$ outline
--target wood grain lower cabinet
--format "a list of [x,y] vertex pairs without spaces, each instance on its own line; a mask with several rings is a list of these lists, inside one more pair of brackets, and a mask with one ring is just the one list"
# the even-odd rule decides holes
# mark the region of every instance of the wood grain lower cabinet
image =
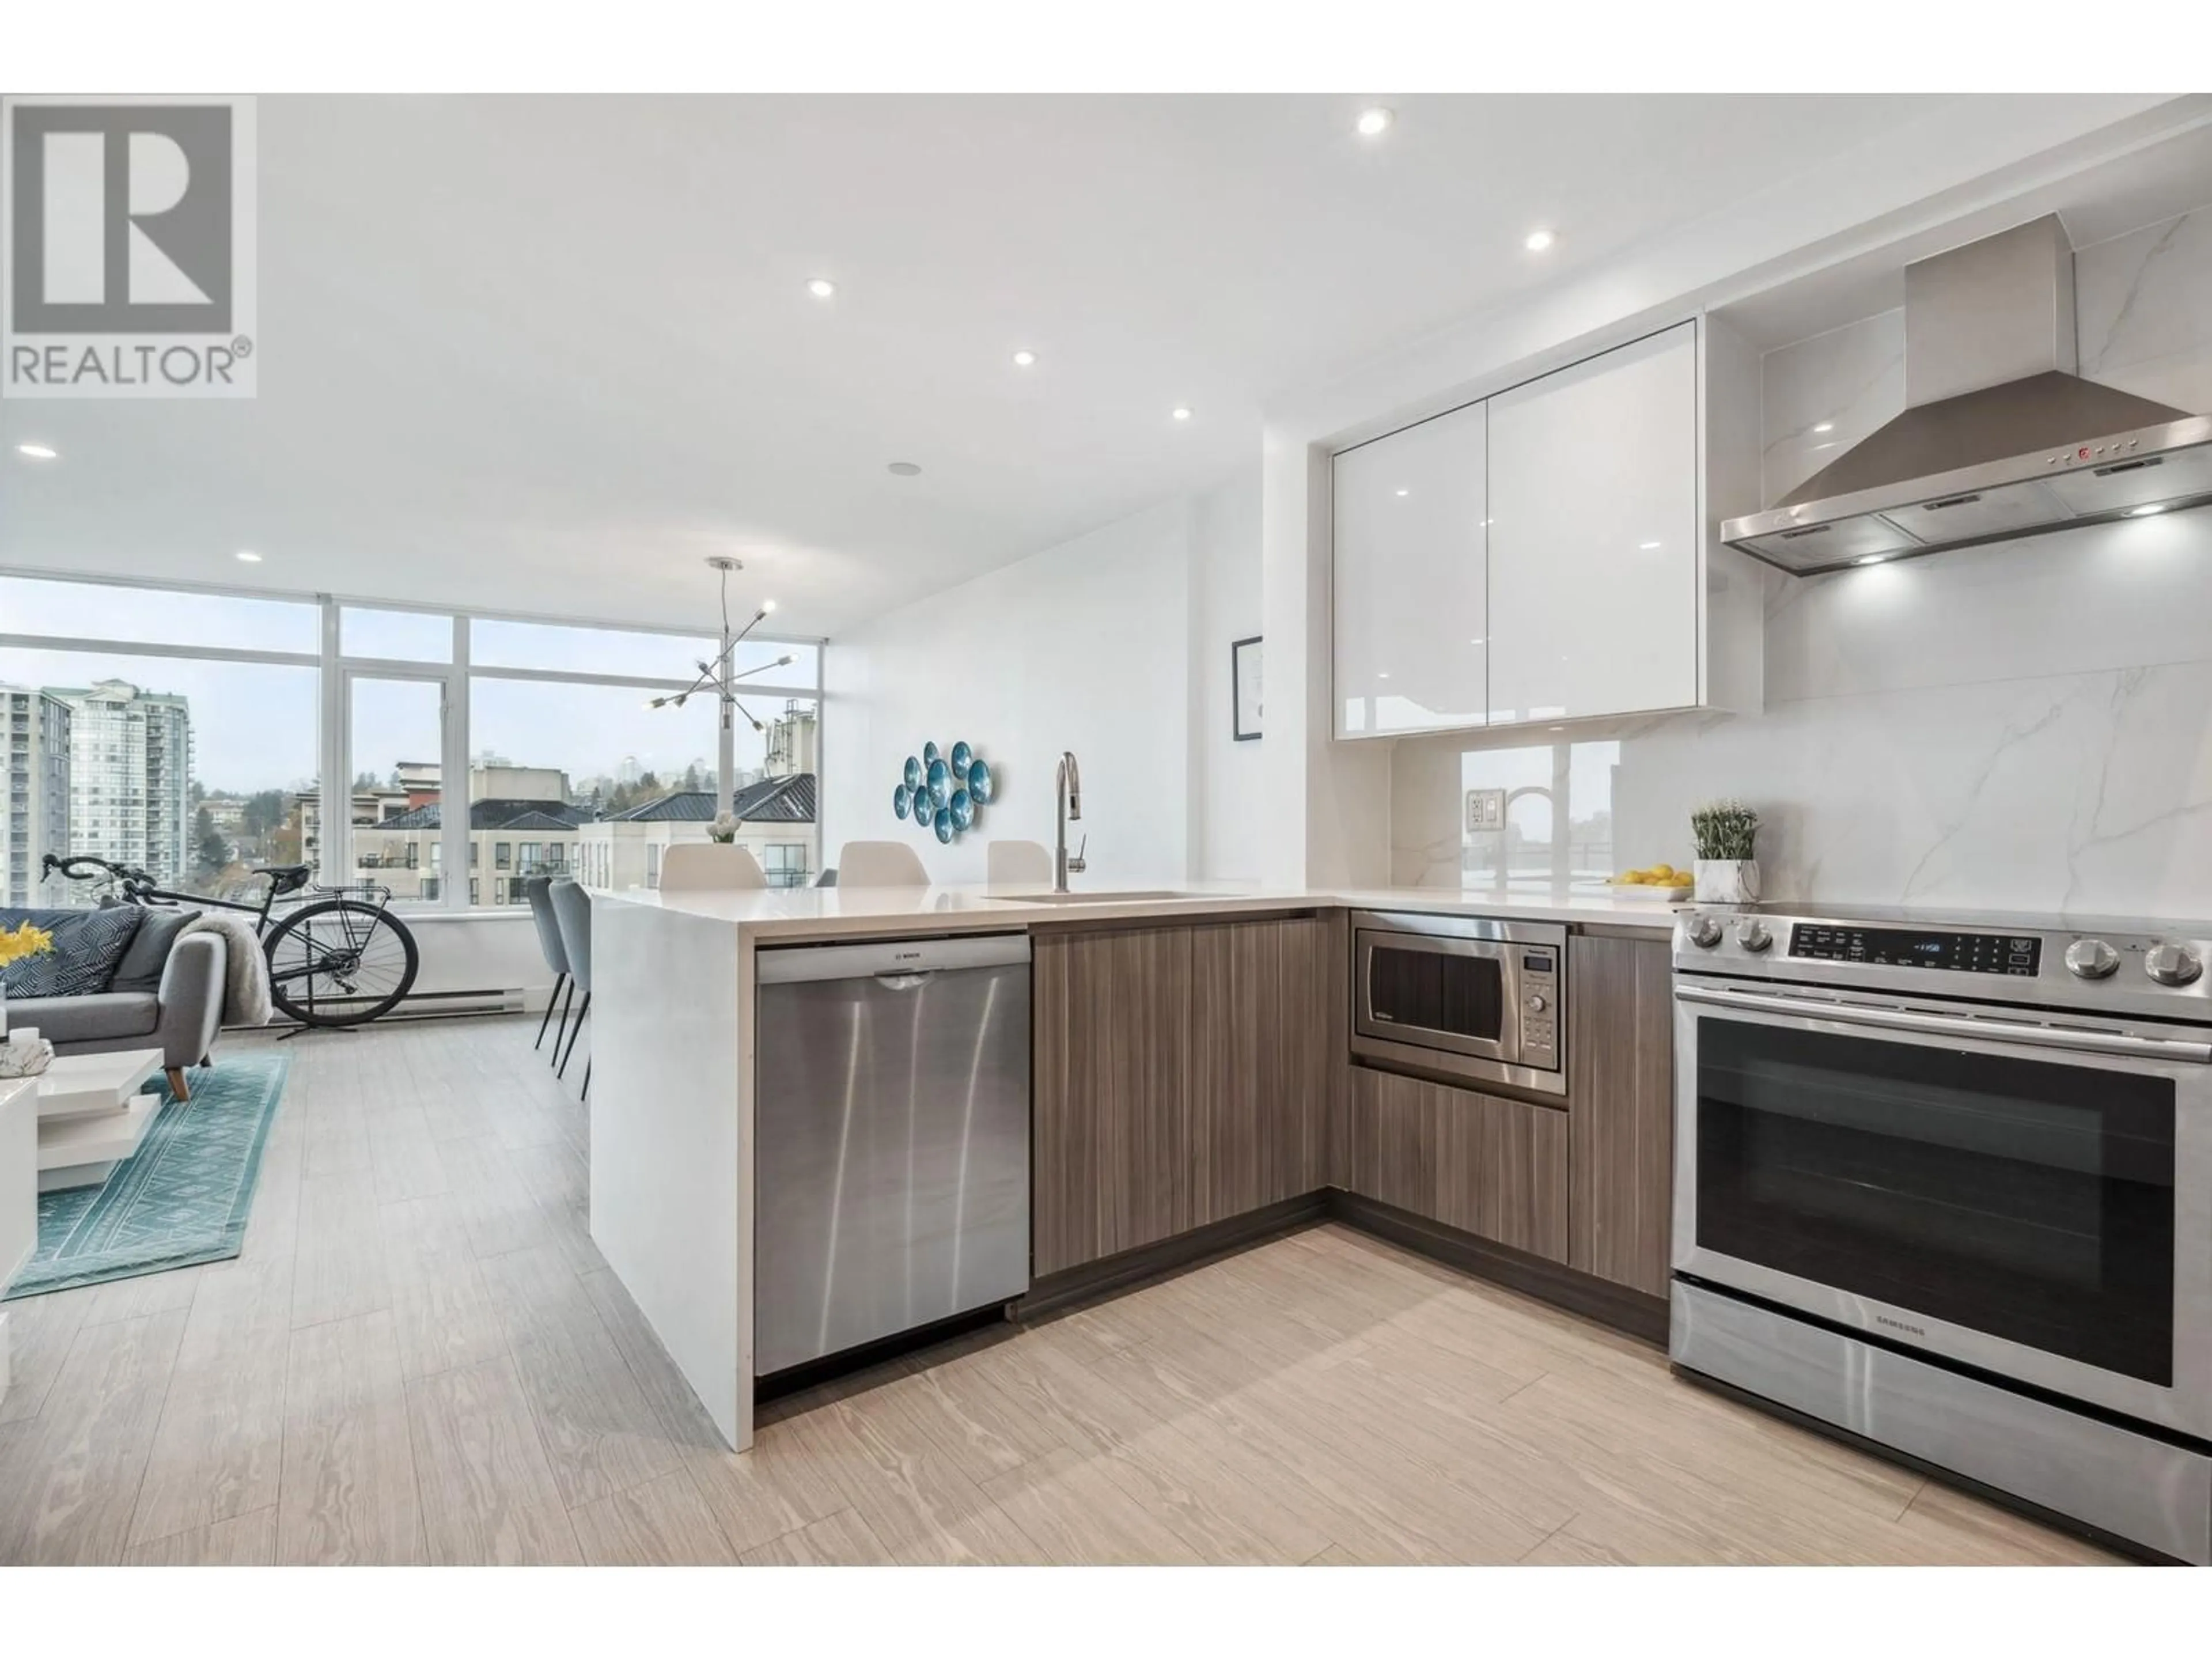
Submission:
[[1032,942],[1033,1057],[1033,1274],[1040,1277],[1170,1237],[1188,1228],[1185,1093],[1191,1065],[1193,929],[1034,935]]
[[1328,1066],[1327,924],[1316,917],[1205,927],[1194,930],[1191,1066],[1186,1097],[1190,1158],[1190,1226],[1206,1225],[1314,1191],[1326,1183]]
[[1667,941],[1580,935],[1571,940],[1568,952],[1572,1188],[1570,1267],[1656,1297],[1667,1295],[1670,1274],[1673,1165],[1673,1073],[1670,947]]
[[1336,1080],[1330,1016],[1332,929],[1323,918],[1299,917],[1127,931],[1039,933],[1033,936],[1033,1273],[1040,1278],[1317,1190],[1327,1182],[1329,1092]]
[[1388,1073],[1358,1068],[1354,1073],[1349,1133],[1349,1188],[1354,1193],[1549,1260],[1565,1262],[1569,1255],[1569,1123],[1566,1111]]

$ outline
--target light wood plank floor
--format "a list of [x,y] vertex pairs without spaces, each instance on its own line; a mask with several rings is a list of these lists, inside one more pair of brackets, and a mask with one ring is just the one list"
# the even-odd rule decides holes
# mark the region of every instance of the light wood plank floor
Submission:
[[421,1023],[299,1040],[244,1254],[235,1261],[16,1303],[15,1384],[0,1403],[0,1562],[173,1564],[404,1562],[830,1563],[2064,1563],[2109,1559],[1998,1510],[1674,1381],[1656,1350],[1329,1224],[1023,1331],[998,1330],[774,1405],[751,1455],[729,1455],[587,1237],[585,1109],[533,1054],[526,1020]]

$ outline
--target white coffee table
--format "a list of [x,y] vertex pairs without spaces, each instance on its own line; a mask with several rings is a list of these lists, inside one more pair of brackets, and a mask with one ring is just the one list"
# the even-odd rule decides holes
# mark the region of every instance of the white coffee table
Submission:
[[38,1080],[38,1191],[46,1192],[104,1183],[116,1165],[136,1152],[163,1103],[158,1092],[140,1092],[148,1081],[164,1068],[162,1050],[149,1049],[57,1057]]

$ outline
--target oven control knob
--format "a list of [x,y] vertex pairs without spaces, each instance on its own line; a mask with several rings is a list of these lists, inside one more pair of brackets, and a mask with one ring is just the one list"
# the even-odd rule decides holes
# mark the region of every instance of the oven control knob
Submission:
[[1765,951],[1772,944],[1772,936],[1765,923],[1757,917],[1747,917],[1739,921],[1735,928],[1736,942],[1744,949],[1753,953]]
[[1526,1000],[1526,1006],[1531,1013],[1540,1014],[1547,1010],[1550,1006],[1547,999],[1540,994],[1533,994]]
[[2117,951],[2103,939],[2081,939],[2069,945],[2064,954],[2065,965],[2075,975],[2086,979],[2095,980],[2108,977],[2116,971],[2119,960]]
[[2203,972],[2203,965],[2197,956],[2186,946],[2176,944],[2160,944],[2148,951],[2145,958],[2145,967],[2150,976],[2160,984],[2174,987],[2185,986],[2197,980]]
[[1686,933],[1692,943],[1701,949],[1712,949],[1719,944],[1723,936],[1723,927],[1718,919],[1710,915],[1698,915],[1692,917],[1686,925]]

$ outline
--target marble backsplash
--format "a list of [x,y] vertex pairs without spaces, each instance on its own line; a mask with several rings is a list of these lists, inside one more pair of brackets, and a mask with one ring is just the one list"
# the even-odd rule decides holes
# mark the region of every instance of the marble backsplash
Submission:
[[[1760,858],[1771,897],[2212,920],[2212,509],[2198,509],[1801,580],[1772,576],[1767,593],[1765,712],[1755,716],[1690,715],[1572,728],[1537,745],[1463,738],[1404,740],[1392,755],[1393,880],[1406,884],[1487,885],[1490,845],[1462,833],[1463,790],[1513,747],[1539,750],[1575,776],[1575,817],[1606,813],[1617,867],[1683,858],[1694,805],[1737,795],[1761,810]],[[2212,410],[2212,210],[2200,211],[2077,253],[2081,365],[2095,378],[2192,410]],[[1765,490],[1771,501],[1814,469],[1903,407],[1902,319],[1893,312],[1770,354],[1765,361]],[[1593,799],[1591,756],[1617,744],[1608,801]]]

